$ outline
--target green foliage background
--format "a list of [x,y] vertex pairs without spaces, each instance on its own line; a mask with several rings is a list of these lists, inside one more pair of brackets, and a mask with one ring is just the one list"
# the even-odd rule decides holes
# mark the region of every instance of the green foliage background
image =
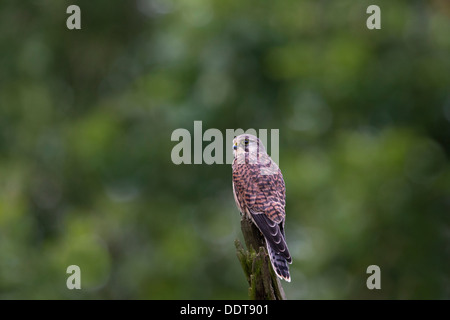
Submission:
[[[171,161],[171,132],[180,127],[193,132],[193,121],[202,120],[204,128],[280,129],[280,165],[287,185],[287,238],[294,262],[291,266],[292,282],[283,285],[289,299],[450,299],[450,36],[450,5],[447,0],[421,1],[325,1],[307,0],[263,1],[153,0],[114,1],[2,0],[0,6],[0,299],[247,299],[247,284],[235,254],[234,239],[241,237],[239,219],[231,191],[231,165],[174,165]],[[366,7],[378,3],[382,12],[382,30],[369,31],[366,27]],[[73,3],[81,7],[82,31],[66,29],[66,8]],[[66,289],[66,267],[73,264],[81,266],[82,290]],[[366,289],[366,268],[373,263],[381,267],[381,290]]]

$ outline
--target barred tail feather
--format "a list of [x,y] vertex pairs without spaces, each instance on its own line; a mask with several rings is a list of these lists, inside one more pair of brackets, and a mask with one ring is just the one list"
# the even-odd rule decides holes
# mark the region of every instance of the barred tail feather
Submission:
[[274,252],[271,248],[269,244],[267,244],[267,247],[271,263],[274,270],[278,277],[287,281],[288,282],[292,281],[291,280],[289,271],[288,262],[284,256],[278,253]]

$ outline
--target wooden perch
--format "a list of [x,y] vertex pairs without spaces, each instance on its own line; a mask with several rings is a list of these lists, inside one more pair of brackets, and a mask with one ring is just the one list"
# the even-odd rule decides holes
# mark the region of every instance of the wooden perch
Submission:
[[238,239],[235,240],[237,255],[247,279],[249,286],[249,297],[253,300],[285,300],[286,298],[280,280],[274,272],[268,255],[264,238],[258,228],[253,223],[253,222],[245,217],[241,218],[241,227],[247,249],[246,251]]

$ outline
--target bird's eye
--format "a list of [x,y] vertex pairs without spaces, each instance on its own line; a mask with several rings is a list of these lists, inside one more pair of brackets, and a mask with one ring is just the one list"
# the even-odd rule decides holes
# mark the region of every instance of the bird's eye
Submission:
[[244,140],[244,145],[248,145],[249,144],[249,140],[247,139]]

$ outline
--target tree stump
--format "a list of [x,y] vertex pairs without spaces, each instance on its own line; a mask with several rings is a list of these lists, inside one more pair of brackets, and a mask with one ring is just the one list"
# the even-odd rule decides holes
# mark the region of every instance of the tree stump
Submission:
[[273,269],[267,252],[265,240],[259,229],[255,226],[251,220],[243,216],[241,220],[241,229],[243,234],[247,249],[246,251],[238,239],[235,240],[235,245],[238,258],[240,262],[249,285],[249,297],[253,300],[286,300],[285,294],[281,284],[280,280],[276,275]]

